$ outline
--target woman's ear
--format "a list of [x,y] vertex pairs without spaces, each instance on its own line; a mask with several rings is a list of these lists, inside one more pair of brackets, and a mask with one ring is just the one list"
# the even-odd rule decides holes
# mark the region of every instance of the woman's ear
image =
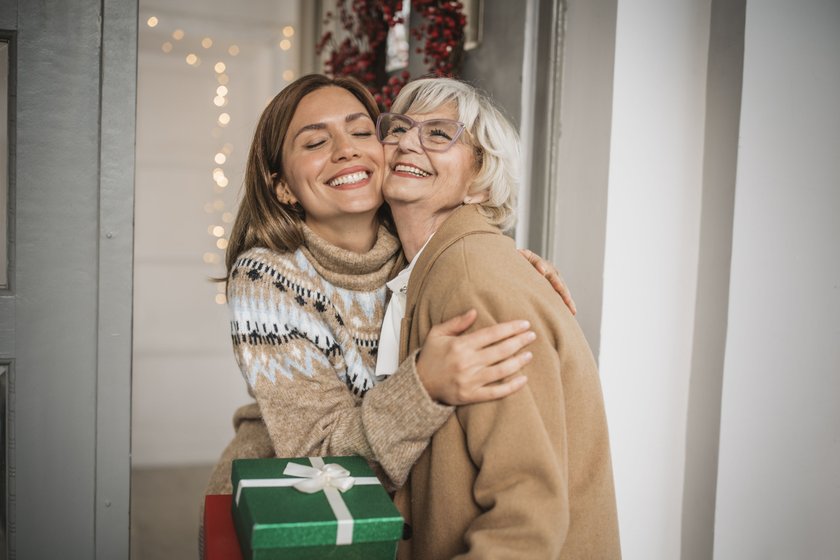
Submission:
[[281,180],[277,180],[275,183],[275,192],[278,200],[283,204],[291,206],[299,202],[298,201],[285,182]]
[[489,191],[490,190],[486,189],[477,193],[467,194],[463,201],[464,204],[480,204],[486,202],[489,198]]

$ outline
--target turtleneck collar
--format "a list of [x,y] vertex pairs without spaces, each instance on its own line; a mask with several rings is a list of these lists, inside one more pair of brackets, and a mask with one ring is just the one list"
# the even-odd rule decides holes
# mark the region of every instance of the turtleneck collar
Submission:
[[368,252],[358,253],[335,246],[320,237],[307,226],[302,224],[304,243],[300,249],[318,272],[322,276],[329,282],[338,287],[355,290],[370,290],[381,288],[391,276],[400,252],[399,240],[383,226],[379,228],[375,244]]

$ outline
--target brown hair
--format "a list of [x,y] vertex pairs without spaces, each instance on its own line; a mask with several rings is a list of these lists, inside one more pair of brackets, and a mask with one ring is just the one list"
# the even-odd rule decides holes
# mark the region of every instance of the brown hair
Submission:
[[229,276],[237,256],[255,246],[265,247],[278,252],[294,252],[303,242],[302,224],[305,216],[304,208],[298,203],[286,204],[277,199],[274,182],[285,177],[285,170],[282,158],[282,148],[290,123],[299,104],[306,95],[323,88],[332,86],[345,89],[359,100],[375,122],[379,114],[379,110],[373,97],[361,83],[350,77],[330,78],[316,73],[301,77],[286,87],[271,100],[258,121],[247,161],[244,184],[244,194],[231,233],[226,253],[226,269]]

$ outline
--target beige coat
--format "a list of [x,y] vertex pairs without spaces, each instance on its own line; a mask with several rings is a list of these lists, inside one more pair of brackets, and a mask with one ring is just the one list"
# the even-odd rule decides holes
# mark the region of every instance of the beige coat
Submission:
[[401,544],[399,559],[432,560],[451,558],[610,559],[621,557],[609,443],[602,394],[595,362],[581,330],[557,294],[515,250],[513,242],[485,220],[472,205],[457,209],[435,234],[417,261],[408,286],[406,316],[402,326],[401,359],[421,345],[432,326],[475,307],[480,314],[474,328],[510,319],[529,319],[538,339],[529,347],[535,358],[522,370],[529,380],[524,389],[502,400],[460,407],[437,432],[411,472],[408,482],[395,499],[413,530],[413,537]]

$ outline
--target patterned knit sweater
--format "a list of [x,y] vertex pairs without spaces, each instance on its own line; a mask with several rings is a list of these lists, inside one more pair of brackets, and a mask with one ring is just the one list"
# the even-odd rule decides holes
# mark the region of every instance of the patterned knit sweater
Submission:
[[293,253],[277,253],[264,248],[253,248],[240,255],[231,271],[228,288],[233,343],[236,359],[257,404],[241,408],[235,416],[236,436],[225,451],[210,480],[207,493],[230,492],[230,461],[235,458],[275,456],[342,455],[358,454],[380,464],[392,487],[399,487],[430,438],[452,412],[452,408],[433,403],[420,382],[414,367],[414,356],[409,357],[393,375],[378,381],[373,374],[386,296],[385,281],[391,276],[399,254],[398,240],[381,227],[375,247],[362,255],[333,246],[304,226],[305,244]]

